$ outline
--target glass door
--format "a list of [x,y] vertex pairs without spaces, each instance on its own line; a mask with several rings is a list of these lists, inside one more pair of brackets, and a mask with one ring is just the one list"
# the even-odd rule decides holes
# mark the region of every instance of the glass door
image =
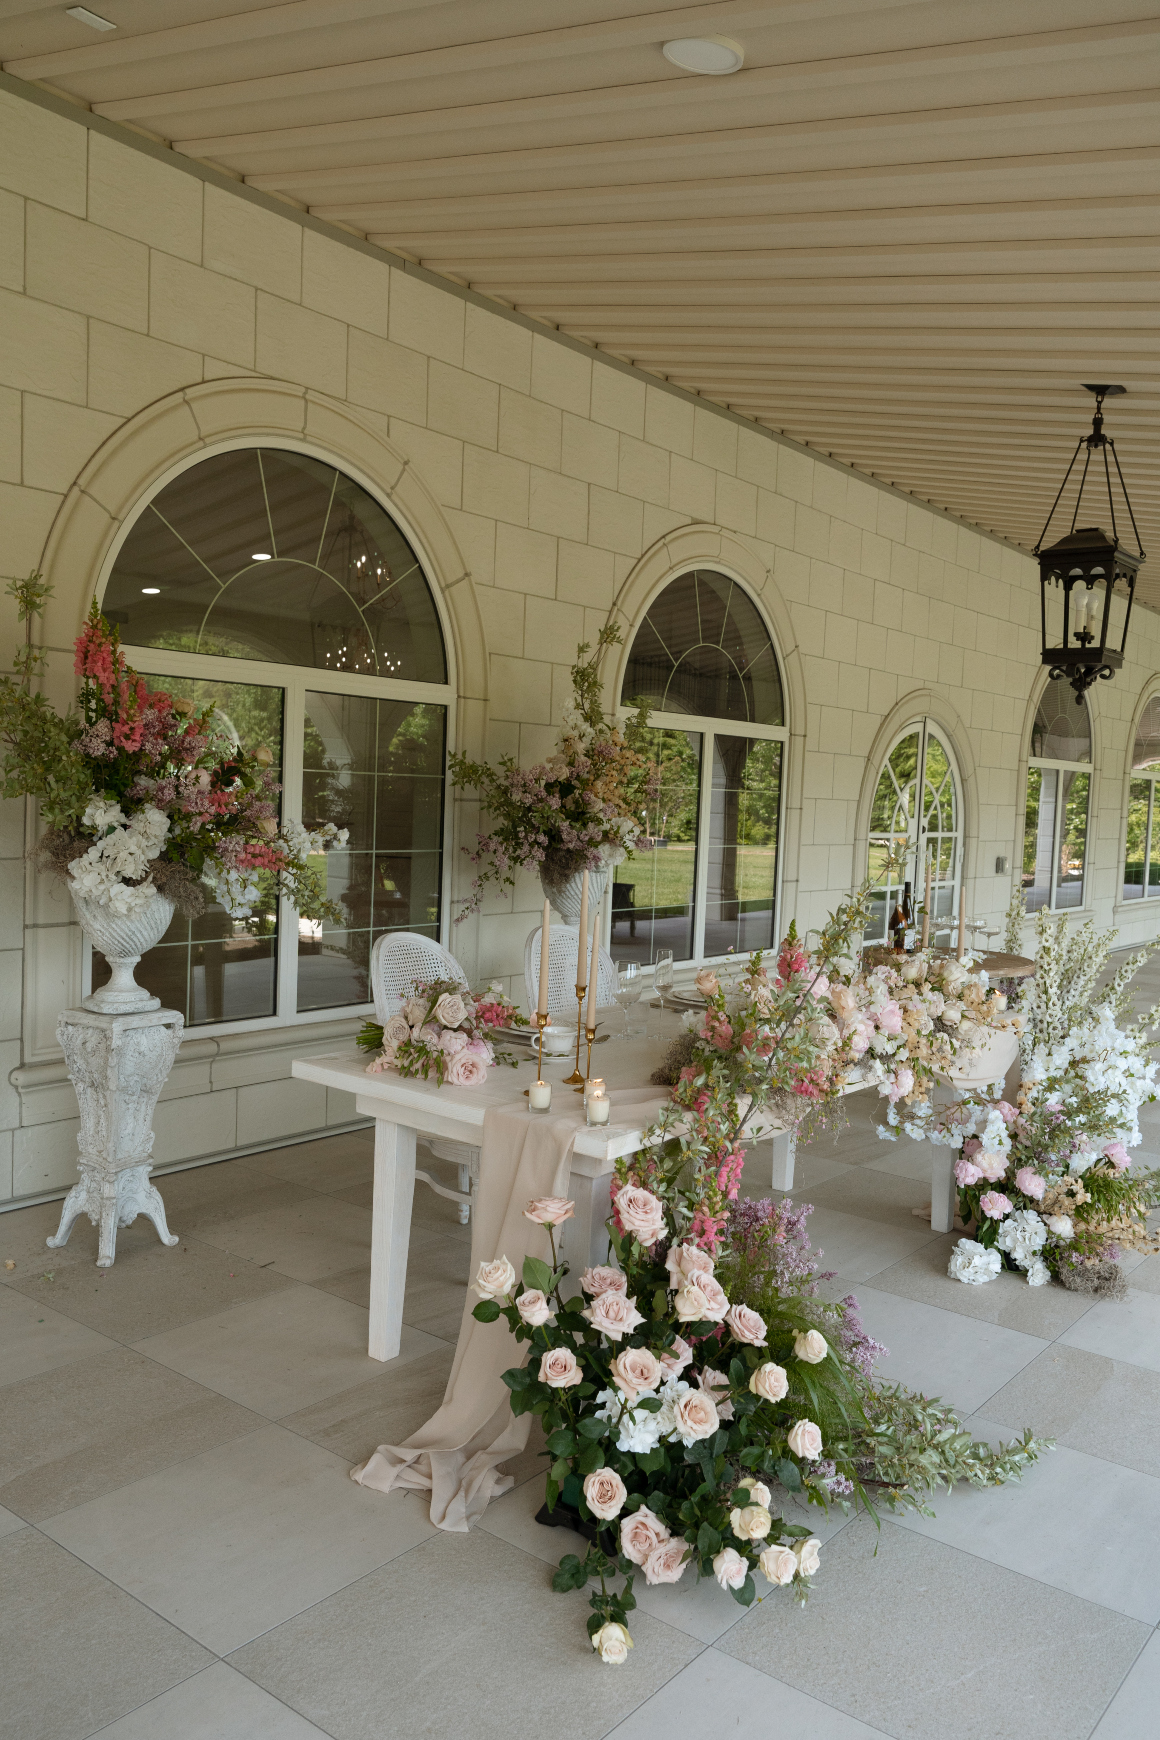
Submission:
[[958,781],[951,751],[931,721],[923,720],[908,728],[891,750],[878,780],[870,819],[868,871],[874,885],[866,941],[887,942],[889,919],[908,880],[916,903],[922,898],[928,859],[932,870],[932,941],[946,943],[955,918],[961,865]]

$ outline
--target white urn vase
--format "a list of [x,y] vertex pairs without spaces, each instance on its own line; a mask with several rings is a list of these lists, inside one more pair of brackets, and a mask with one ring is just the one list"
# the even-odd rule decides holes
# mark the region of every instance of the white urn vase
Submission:
[[994,1029],[987,1032],[980,1045],[970,1051],[961,1051],[946,1074],[946,1079],[960,1091],[978,1090],[1003,1079],[1019,1054],[1019,1038],[1015,1029]]
[[83,929],[104,955],[110,966],[111,976],[107,984],[83,1000],[82,1007],[96,1012],[112,1014],[140,1013],[160,1009],[160,1001],[135,982],[134,970],[142,955],[158,943],[169,927],[175,912],[174,903],[159,892],[128,914],[118,913],[102,902],[77,893],[70,883],[70,893]]
[[[550,861],[540,867],[540,882],[545,896],[567,925],[575,926],[579,925],[583,872],[583,868],[564,876],[554,875]],[[598,906],[605,892],[610,870],[626,856],[622,847],[607,845],[600,849],[600,868],[589,871],[589,900],[590,912]]]

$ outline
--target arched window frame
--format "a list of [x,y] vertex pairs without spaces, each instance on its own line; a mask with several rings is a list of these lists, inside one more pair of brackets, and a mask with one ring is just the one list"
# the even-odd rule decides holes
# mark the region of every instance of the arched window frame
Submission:
[[[727,578],[748,597],[769,637],[780,675],[784,723],[776,727],[684,713],[650,712],[649,727],[695,733],[702,737],[693,900],[693,949],[683,964],[717,963],[737,958],[736,954],[704,954],[709,886],[709,845],[711,837],[714,740],[719,736],[777,741],[782,745],[778,811],[776,866],[773,892],[773,936],[778,937],[785,866],[785,834],[788,763],[791,736],[790,695],[785,663],[772,622],[752,586],[727,560],[708,555],[679,563],[652,586],[623,637],[622,655],[615,674],[616,718],[622,726],[632,715],[619,699],[636,634],[652,606],[668,587],[688,573],[713,571]],[[605,919],[605,942],[611,945],[610,913]]]
[[[1160,898],[1160,761],[1150,770],[1137,770],[1135,762],[1136,742],[1148,708],[1154,701],[1160,707],[1160,676],[1154,676],[1145,686],[1129,734],[1124,819],[1121,835],[1124,845],[1122,857],[1123,869],[1120,899],[1128,911],[1141,911],[1147,898]],[[1128,881],[1132,865],[1128,855],[1128,836],[1135,818],[1143,822],[1143,856],[1140,883]],[[1143,807],[1142,816],[1137,808],[1141,803]]]
[[890,917],[906,882],[910,880],[915,910],[923,898],[929,833],[922,800],[926,782],[927,754],[931,737],[936,738],[948,762],[954,792],[955,826],[949,837],[940,829],[940,840],[949,842],[949,853],[944,849],[944,858],[949,857],[933,874],[931,942],[946,941],[956,922],[963,871],[964,813],[964,780],[952,736],[939,719],[924,715],[911,718],[893,734],[885,754],[881,756],[870,790],[870,810],[867,822],[867,868],[873,872],[874,832],[872,826],[873,804],[882,778],[898,745],[917,733],[919,746],[916,774],[919,796],[914,828],[907,830],[908,844],[899,873],[874,886],[885,890],[881,925],[868,926],[863,939],[870,943],[887,943]]
[[[438,616],[449,680],[442,684],[409,682],[315,667],[182,652],[125,642],[123,648],[131,665],[152,675],[273,686],[283,690],[282,819],[302,821],[303,743],[307,691],[433,703],[446,708],[445,754],[457,745],[455,639],[436,569],[419,530],[377,480],[346,456],[335,456],[325,446],[277,432],[258,432],[202,445],[159,474],[128,511],[102,562],[95,595],[102,602],[119,555],[141,515],[172,481],[207,459],[230,452],[277,449],[314,458],[346,475],[366,491],[399,526],[418,558]],[[283,899],[279,908],[275,1014],[197,1024],[195,1031],[199,1039],[308,1025],[368,1015],[373,1001],[302,1011],[297,1010],[298,925],[295,911]],[[439,940],[446,946],[450,939],[453,813],[444,784]],[[83,993],[87,996],[92,986],[92,945],[85,935],[82,966]]]
[[[1090,866],[1087,850],[1090,840],[1096,745],[1095,719],[1089,696],[1085,701],[1091,751],[1089,760],[1072,760],[1034,754],[1034,730],[1040,707],[1048,693],[1049,684],[1045,683],[1034,695],[1028,737],[1027,777],[1025,787],[1020,866],[1023,892],[1029,914],[1044,908],[1053,911],[1079,912],[1088,908]],[[1059,793],[1067,774],[1087,776],[1087,788],[1082,868],[1079,883],[1079,901],[1060,899],[1060,868],[1065,810],[1065,803],[1059,801]],[[1036,899],[1034,878],[1039,865],[1038,848],[1032,841],[1032,805],[1034,801],[1036,840],[1038,836],[1044,775],[1055,775],[1055,798],[1046,899]]]

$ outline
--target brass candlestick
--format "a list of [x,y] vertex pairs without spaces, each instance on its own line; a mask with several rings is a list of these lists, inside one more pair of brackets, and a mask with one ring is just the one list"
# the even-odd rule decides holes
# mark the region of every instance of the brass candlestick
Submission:
[[573,1089],[577,1092],[584,1092],[591,1077],[591,1051],[596,1036],[597,1028],[585,1026],[584,1030],[587,1042],[587,1053],[584,1077],[581,1080],[580,1085]]
[[[543,1081],[542,1060],[542,1045],[544,1028],[549,1024],[550,1018],[548,1014],[537,1011],[533,1018],[537,1027],[537,1081]],[[524,1089],[523,1093],[524,1097],[529,1097],[529,1089]]]
[[577,1024],[576,1051],[574,1070],[572,1074],[565,1078],[565,1085],[582,1084],[586,1079],[579,1069],[583,1013],[583,1003],[586,992],[587,986],[576,985],[576,993],[578,1005]]

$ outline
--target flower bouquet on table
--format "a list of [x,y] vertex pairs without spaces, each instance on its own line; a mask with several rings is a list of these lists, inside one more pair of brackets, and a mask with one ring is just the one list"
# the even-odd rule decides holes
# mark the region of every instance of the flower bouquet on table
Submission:
[[214,897],[235,917],[248,917],[265,878],[306,917],[343,922],[341,911],[326,899],[309,857],[345,843],[346,833],[329,824],[314,832],[291,820],[279,829],[272,752],[264,745],[247,754],[212,705],[198,711],[190,701],[151,689],[124,659],[116,629],[109,626],[95,603],[75,646],[75,671],[80,680],[80,707],[59,714],[33,687],[46,655],[31,644],[31,625],[52,591],[36,574],[8,586],[29,633],[10,677],[0,678],[0,740],[5,746],[2,795],[34,795],[48,828],[36,853],[39,866],[59,874],[74,893],[122,916],[137,913],[163,895],[185,914],[196,917]]
[[529,1027],[529,1023],[495,982],[478,995],[468,992],[454,980],[416,981],[400,1010],[384,1024],[368,1021],[357,1037],[358,1045],[377,1054],[367,1066],[367,1074],[393,1070],[406,1077],[435,1078],[439,1085],[476,1086],[486,1079],[488,1068],[496,1063],[517,1067],[517,1057],[495,1046],[494,1036],[506,1029]]
[[475,790],[491,821],[490,832],[478,834],[474,848],[464,848],[476,870],[470,898],[458,916],[457,923],[479,907],[486,884],[514,886],[518,870],[533,867],[559,883],[586,868],[597,871],[619,862],[638,844],[644,829],[642,814],[657,776],[654,767],[632,746],[644,726],[648,709],[639,710],[624,733],[606,721],[601,708],[598,663],[604,648],[620,641],[619,625],[613,623],[601,629],[595,652],[589,657],[589,644],[580,643],[572,670],[573,701],[567,706],[556,752],[544,763],[522,770],[511,756],[501,757],[496,768],[455,754],[448,759],[454,786]]

